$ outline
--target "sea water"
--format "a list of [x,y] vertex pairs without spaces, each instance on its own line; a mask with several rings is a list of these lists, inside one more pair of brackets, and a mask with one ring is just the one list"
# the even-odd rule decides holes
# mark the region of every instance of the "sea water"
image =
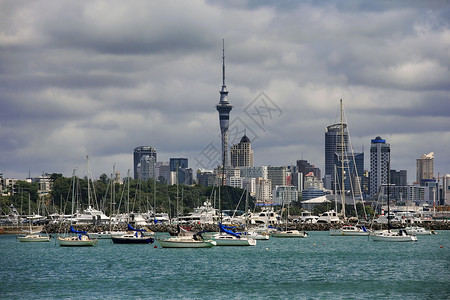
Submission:
[[450,231],[440,231],[437,235],[419,236],[417,242],[375,242],[365,237],[332,237],[326,232],[310,232],[307,238],[272,238],[268,241],[258,241],[255,247],[218,247],[199,249],[173,249],[161,248],[158,244],[146,245],[117,245],[108,240],[100,240],[97,247],[60,247],[53,238],[50,243],[19,243],[13,235],[0,235],[0,298],[5,299],[156,299],[361,299],[450,299]]

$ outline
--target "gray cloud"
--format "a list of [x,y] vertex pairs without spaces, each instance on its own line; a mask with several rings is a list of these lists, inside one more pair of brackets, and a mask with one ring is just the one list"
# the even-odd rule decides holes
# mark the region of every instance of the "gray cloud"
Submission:
[[[393,165],[397,169],[408,169],[410,182],[415,177],[415,160],[423,153],[436,152],[436,172],[450,172],[450,161],[447,154],[450,141],[450,102],[449,5],[444,1],[409,1],[408,5],[391,1],[339,1],[331,2],[309,1],[221,1],[193,2],[165,1],[56,1],[2,1],[0,6],[0,171],[6,176],[24,178],[30,169],[33,176],[46,172],[61,172],[69,177],[74,167],[83,168],[85,156],[89,154],[95,175],[111,172],[113,163],[124,174],[132,165],[131,149],[142,144],[157,147],[159,160],[167,160],[172,156],[188,157],[193,168],[207,144],[220,145],[216,106],[221,83],[222,37],[226,44],[226,80],[233,109],[230,118],[254,135],[255,162],[260,165],[292,165],[298,159],[305,159],[323,169],[324,128],[337,121],[339,99],[343,99],[355,151],[369,150],[370,140],[379,135],[388,140],[392,148]],[[283,112],[260,127],[245,112],[263,90]]]

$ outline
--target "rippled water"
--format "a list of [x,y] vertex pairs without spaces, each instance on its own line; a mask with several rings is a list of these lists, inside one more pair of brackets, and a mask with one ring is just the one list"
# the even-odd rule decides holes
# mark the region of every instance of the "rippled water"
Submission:
[[268,241],[259,241],[255,247],[216,247],[204,249],[165,249],[151,245],[116,245],[107,240],[100,240],[98,247],[78,248],[59,247],[54,240],[50,243],[19,243],[13,235],[0,235],[0,298],[5,299],[29,298],[33,299],[54,298],[99,299],[149,298],[176,299],[228,299],[232,298],[275,299],[357,299],[366,298],[387,299],[391,298],[408,299],[450,299],[450,231],[442,231],[437,235],[420,237],[417,243],[390,243],[369,241],[366,237],[330,237],[327,232],[310,232],[307,239],[294,239],[272,238]]

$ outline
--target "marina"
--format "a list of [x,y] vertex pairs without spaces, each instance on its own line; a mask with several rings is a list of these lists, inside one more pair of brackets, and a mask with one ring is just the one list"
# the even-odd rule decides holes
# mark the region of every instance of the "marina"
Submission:
[[[329,236],[328,231],[310,232],[307,239],[272,239],[258,243],[253,247],[213,247],[206,249],[184,249],[162,248],[157,242],[149,245],[116,245],[107,240],[99,240],[97,247],[66,248],[58,246],[54,239],[49,243],[19,243],[14,235],[0,235],[0,254],[5,262],[0,265],[0,299],[34,298],[104,298],[112,299],[135,298],[170,299],[178,298],[191,299],[229,299],[244,298],[265,299],[269,298],[282,299],[304,298],[315,299],[357,299],[366,298],[389,299],[447,299],[450,294],[448,263],[450,259],[450,231],[440,231],[433,235],[420,236],[417,243],[376,243],[364,236],[338,237]],[[168,235],[157,233],[156,238]]]

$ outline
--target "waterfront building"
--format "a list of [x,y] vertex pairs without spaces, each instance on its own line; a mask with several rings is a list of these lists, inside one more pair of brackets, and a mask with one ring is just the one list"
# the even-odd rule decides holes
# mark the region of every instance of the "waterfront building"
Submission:
[[251,143],[249,138],[245,135],[241,138],[241,139],[239,143],[232,146],[230,150],[231,166],[234,167],[253,167],[253,151],[251,148]]
[[425,180],[434,179],[434,152],[431,152],[427,154],[423,154],[420,158],[416,160],[416,182],[420,182],[425,179]]
[[144,155],[148,155],[149,156],[154,157],[156,163],[157,159],[157,153],[155,148],[148,146],[139,146],[134,149],[133,156],[134,177],[134,179],[138,179],[139,178],[138,169],[138,164],[140,163],[141,159]]
[[[222,88],[220,92],[220,100],[216,107],[219,114],[219,119],[221,132],[222,150],[221,148],[222,156],[222,165],[225,169],[228,165],[227,157],[228,147],[228,138],[229,116],[231,109],[232,111],[232,106],[228,100],[228,93],[227,88],[225,82],[225,63],[224,44],[223,46],[223,53],[222,60],[223,58],[222,71],[222,77],[223,81],[222,84]],[[225,183],[225,177],[222,178],[222,185],[226,184]]]
[[[348,144],[348,134],[346,130],[347,124],[343,123],[343,126],[339,123],[328,126],[325,132],[325,171],[324,178],[325,188],[329,189],[333,189],[335,177],[336,162],[335,157],[337,153],[342,153],[342,151],[347,154]],[[343,127],[342,129],[343,133],[341,133],[341,126]]]
[[388,177],[390,157],[390,146],[385,140],[378,136],[376,138],[371,140],[370,157],[370,195],[376,198],[379,188],[384,184],[388,184]]

